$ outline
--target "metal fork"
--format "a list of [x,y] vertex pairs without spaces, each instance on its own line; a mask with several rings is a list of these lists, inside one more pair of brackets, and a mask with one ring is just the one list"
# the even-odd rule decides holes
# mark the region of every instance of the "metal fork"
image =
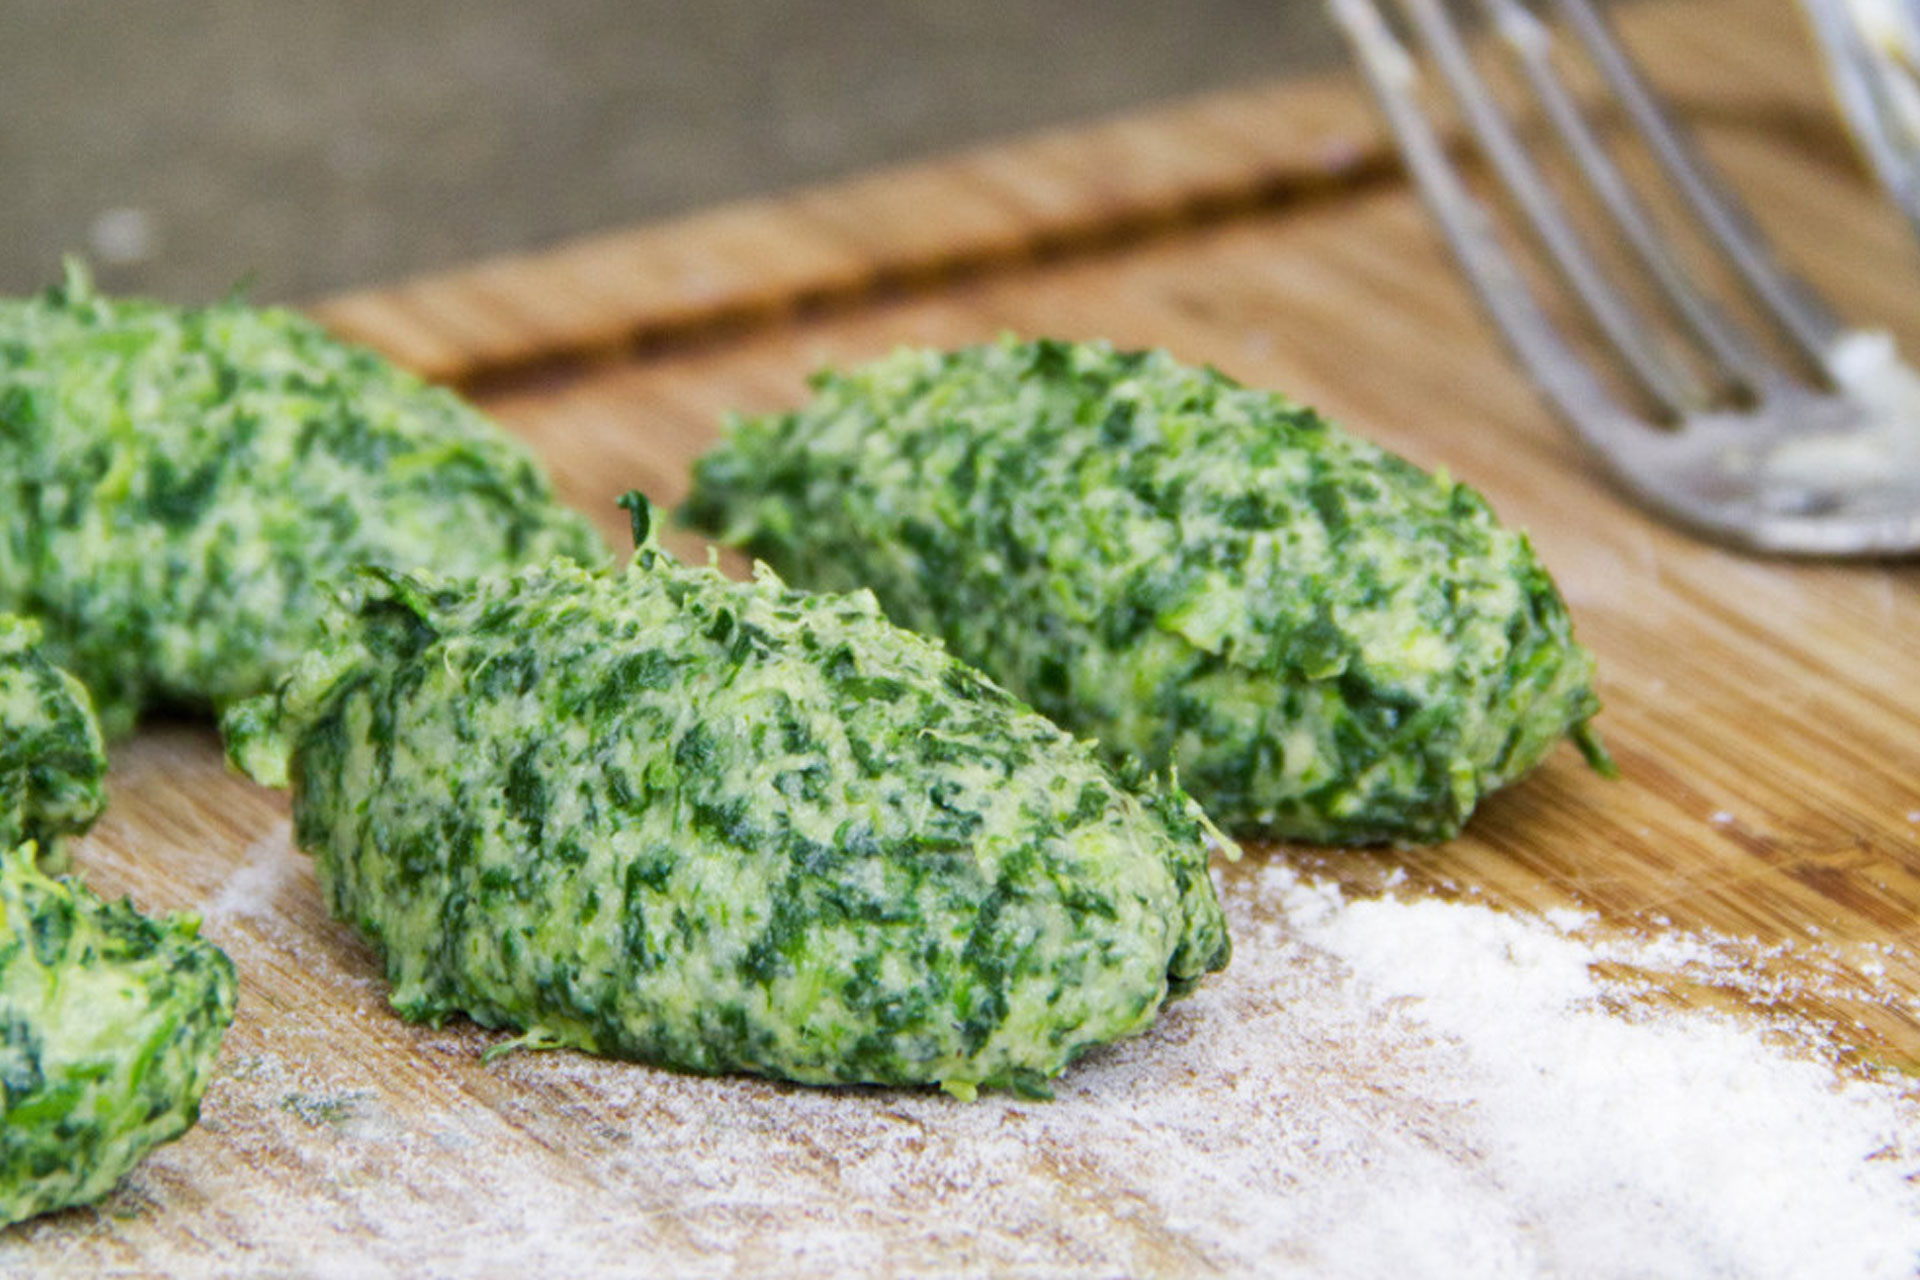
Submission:
[[1892,199],[1920,235],[1920,0],[1803,0],[1803,6],[1826,57],[1833,90],[1863,152]]
[[1624,244],[1662,296],[1692,352],[1679,356],[1597,258],[1477,69],[1444,0],[1398,0],[1413,33],[1430,55],[1493,172],[1650,411],[1632,409],[1562,335],[1509,252],[1490,213],[1473,198],[1417,95],[1419,69],[1373,0],[1327,0],[1370,83],[1421,191],[1492,318],[1548,400],[1635,500],[1703,534],[1742,549],[1802,555],[1896,555],[1920,552],[1920,375],[1903,363],[1885,334],[1841,327],[1826,306],[1781,266],[1735,197],[1717,179],[1665,111],[1597,12],[1584,0],[1555,0],[1554,6],[1692,215],[1810,376],[1798,374],[1724,314],[1682,261],[1554,68],[1553,31],[1517,0],[1478,0],[1483,15],[1514,55],[1556,134]]

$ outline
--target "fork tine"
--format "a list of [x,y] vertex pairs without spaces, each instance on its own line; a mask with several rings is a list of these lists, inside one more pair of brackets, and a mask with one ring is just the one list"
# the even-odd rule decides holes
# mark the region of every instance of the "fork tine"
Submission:
[[1438,65],[1479,144],[1559,272],[1643,388],[1673,419],[1705,404],[1709,397],[1697,378],[1649,339],[1647,326],[1598,265],[1481,78],[1441,0],[1399,0]]
[[1668,243],[1610,156],[1554,68],[1551,55],[1552,38],[1544,24],[1516,0],[1478,0],[1493,27],[1511,47],[1557,134],[1629,245],[1677,315],[1715,363],[1720,376],[1736,389],[1754,393],[1785,374],[1766,367],[1762,356],[1731,324],[1699,288],[1668,247]]
[[[1782,376],[1767,382],[1754,405],[1713,407],[1686,415],[1675,430],[1657,430],[1621,402],[1560,334],[1506,248],[1492,218],[1473,198],[1421,102],[1414,61],[1389,28],[1376,0],[1326,0],[1396,140],[1411,175],[1491,317],[1546,400],[1605,465],[1621,488],[1650,509],[1707,536],[1748,551],[1815,556],[1920,555],[1920,373],[1902,362],[1885,334],[1840,328],[1784,271],[1774,277],[1836,385],[1827,389]],[[1718,204],[1722,220],[1743,218],[1737,205]],[[1735,240],[1750,247],[1760,242],[1747,228]],[[1670,131],[1654,130],[1674,148]]]
[[1831,348],[1842,329],[1825,307],[1779,263],[1739,201],[1710,174],[1689,143],[1666,118],[1666,113],[1609,30],[1606,22],[1587,0],[1556,0],[1556,5],[1647,142],[1668,177],[1785,336],[1808,361],[1832,377]]
[[1544,395],[1581,438],[1605,459],[1618,457],[1646,433],[1562,337],[1503,246],[1488,214],[1469,192],[1415,94],[1416,73],[1412,59],[1388,27],[1375,0],[1328,0],[1329,11],[1345,32],[1419,189],[1484,306]]
[[1920,105],[1895,99],[1902,89],[1914,89],[1916,70],[1910,61],[1920,49],[1920,0],[1909,0],[1905,10],[1896,13],[1896,20],[1904,19],[1905,29],[1897,33],[1904,47],[1896,52],[1869,37],[1847,0],[1804,0],[1804,8],[1826,54],[1832,88],[1868,161],[1894,201],[1920,235],[1920,159],[1915,140],[1902,134],[1902,115],[1911,120],[1920,110]]

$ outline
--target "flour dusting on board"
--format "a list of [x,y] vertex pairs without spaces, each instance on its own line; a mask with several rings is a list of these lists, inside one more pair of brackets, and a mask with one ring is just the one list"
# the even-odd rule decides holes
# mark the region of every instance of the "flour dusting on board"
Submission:
[[1920,1100],[1894,1082],[1840,1072],[1786,1028],[1669,1008],[1640,996],[1661,973],[1768,997],[1740,943],[1673,933],[1652,940],[1608,938],[1571,912],[1538,920],[1451,901],[1356,900],[1278,864],[1232,876],[1224,891],[1236,932],[1236,962],[1141,1039],[1101,1051],[1067,1075],[1052,1103],[872,1090],[814,1090],[740,1078],[701,1079],[561,1052],[476,1060],[492,1038],[469,1028],[405,1030],[447,1085],[432,1095],[367,1068],[326,1033],[290,1035],[233,1053],[205,1103],[206,1131],[157,1154],[102,1209],[24,1231],[64,1230],[76,1274],[133,1257],[145,1269],[207,1261],[161,1254],[138,1228],[150,1214],[211,1214],[247,1248],[236,1269],[316,1276],[598,1274],[636,1267],[682,1275],[1227,1275],[1367,1277],[1912,1275],[1920,1248]]
[[211,924],[224,921],[232,917],[264,915],[272,911],[274,899],[295,877],[303,857],[289,847],[291,821],[281,820],[248,845],[241,858],[240,865],[201,911],[203,921]]

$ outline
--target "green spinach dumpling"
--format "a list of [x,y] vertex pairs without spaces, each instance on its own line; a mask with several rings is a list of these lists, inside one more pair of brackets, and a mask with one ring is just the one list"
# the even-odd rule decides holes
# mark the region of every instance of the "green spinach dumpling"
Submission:
[[194,1122],[236,1000],[233,968],[222,952],[196,936],[197,923],[185,915],[157,921],[141,916],[129,903],[106,903],[74,880],[50,878],[37,867],[31,844],[0,853],[0,1225],[100,1198],[152,1148],[181,1136]]
[[60,836],[86,832],[105,807],[104,781],[107,765],[101,734],[86,690],[72,677],[49,662],[38,650],[39,628],[31,621],[0,614],[0,851],[27,841],[37,842],[45,859],[58,861]]
[[812,1083],[939,1084],[964,1097],[983,1086],[1037,1090],[1087,1048],[1144,1030],[1167,998],[1227,963],[1228,937],[1206,862],[1221,842],[1186,796],[1168,786],[1125,787],[1090,751],[936,644],[887,624],[868,595],[812,596],[787,589],[767,572],[748,585],[675,562],[642,537],[626,571],[591,572],[563,562],[478,582],[377,573],[275,694],[235,706],[223,722],[232,758],[258,781],[292,784],[296,840],[314,855],[330,907],[382,950],[396,1008],[410,1020],[464,1013],[486,1026],[521,1028],[528,1044],[572,1046],[702,1072],[747,1071]]
[[1523,535],[1501,528],[1477,493],[1354,438],[1297,404],[1155,352],[1120,352],[1104,344],[1008,341],[952,352],[905,350],[851,373],[818,374],[813,401],[796,412],[730,422],[723,444],[699,462],[687,514],[694,524],[763,558],[801,587],[872,590],[895,623],[931,634],[1071,730],[1178,775],[1216,820],[1239,832],[1328,842],[1424,842],[1455,835],[1482,795],[1524,773],[1570,733],[1602,768],[1605,760],[1586,723],[1597,711],[1590,656],[1574,642],[1563,601]]
[[127,732],[141,708],[158,704],[206,706],[262,691],[311,639],[332,580],[361,563],[477,574],[564,555],[596,563],[605,552],[583,520],[557,505],[532,455],[451,393],[424,385],[370,352],[341,343],[298,315],[228,302],[195,309],[100,297],[76,267],[63,285],[31,299],[0,300],[0,607],[41,619],[49,657],[88,685],[110,738]]

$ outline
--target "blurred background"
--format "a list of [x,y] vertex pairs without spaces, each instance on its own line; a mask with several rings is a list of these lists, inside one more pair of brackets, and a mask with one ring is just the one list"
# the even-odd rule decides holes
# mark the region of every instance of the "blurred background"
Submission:
[[26,293],[54,279],[64,252],[88,256],[103,287],[195,302],[244,283],[258,302],[293,302],[597,232],[1191,94],[1337,65],[1343,53],[1318,0],[596,0],[314,0],[0,0],[0,293]]

